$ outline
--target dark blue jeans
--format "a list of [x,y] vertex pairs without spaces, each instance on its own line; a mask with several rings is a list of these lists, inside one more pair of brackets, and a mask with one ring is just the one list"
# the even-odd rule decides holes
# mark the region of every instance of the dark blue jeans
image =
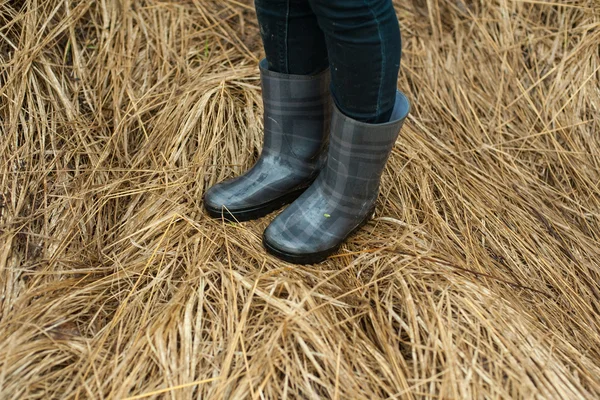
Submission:
[[332,80],[331,89],[334,101],[342,113],[357,120],[370,123],[388,122],[394,105],[401,54],[401,41],[398,21],[391,0],[254,0],[269,69],[286,74],[311,75],[330,67]]

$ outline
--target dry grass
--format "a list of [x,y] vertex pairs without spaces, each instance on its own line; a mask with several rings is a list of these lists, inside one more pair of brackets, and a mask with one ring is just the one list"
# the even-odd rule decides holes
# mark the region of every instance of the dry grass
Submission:
[[0,0],[0,323],[0,398],[231,398],[395,398],[399,399],[528,398],[576,399],[600,397],[600,5],[597,0],[397,0],[405,50],[400,85],[415,105],[386,171],[376,218],[344,247],[340,255],[319,266],[294,267],[265,255],[259,239],[270,218],[236,225],[210,220],[203,214],[201,200],[206,187],[251,165],[260,147],[262,116],[257,64],[261,52],[255,17],[247,0],[95,0]]

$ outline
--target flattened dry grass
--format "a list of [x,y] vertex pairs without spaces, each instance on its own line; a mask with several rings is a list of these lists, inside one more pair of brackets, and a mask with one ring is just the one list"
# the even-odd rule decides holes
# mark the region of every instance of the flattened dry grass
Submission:
[[210,184],[248,169],[260,151],[262,115],[257,63],[261,56],[257,24],[249,1],[165,0],[0,0],[0,398],[243,398],[424,399],[455,398],[598,398],[600,394],[600,4],[595,0],[397,0],[405,50],[399,86],[414,104],[386,171],[375,219],[345,245],[340,254],[317,266],[291,266],[267,256],[260,245],[261,233],[272,217],[237,225],[208,219],[202,211],[202,194]]

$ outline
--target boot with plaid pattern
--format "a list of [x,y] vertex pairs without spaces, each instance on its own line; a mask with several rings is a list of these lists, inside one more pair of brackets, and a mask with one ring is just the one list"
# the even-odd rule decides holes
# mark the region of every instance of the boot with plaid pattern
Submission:
[[380,178],[388,158],[410,108],[408,100],[403,94],[397,92],[395,105],[390,121],[382,124],[370,124],[357,121],[345,116],[335,107],[333,112],[328,154],[326,165],[310,188],[306,191],[291,205],[272,221],[263,234],[263,243],[268,252],[288,262],[299,264],[311,264],[320,262],[336,252],[349,235],[367,221],[373,214],[379,190]]
[[307,189],[317,176],[324,161],[326,136],[328,132],[331,106],[329,87],[330,77],[328,70],[314,76],[287,75],[268,70],[266,60],[261,60],[260,67],[264,109],[264,143],[261,155],[254,166],[244,174],[234,179],[220,183],[210,188],[204,196],[204,206],[210,216],[229,220],[244,221],[259,218],[291,202]]

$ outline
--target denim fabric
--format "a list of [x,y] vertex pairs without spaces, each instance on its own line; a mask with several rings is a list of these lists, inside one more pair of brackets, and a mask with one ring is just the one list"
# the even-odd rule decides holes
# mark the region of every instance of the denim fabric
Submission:
[[342,113],[351,118],[368,123],[379,123],[389,121],[395,101],[397,82],[401,53],[401,41],[398,21],[391,0],[255,0],[255,4],[266,55],[270,70],[286,74],[310,75],[320,72],[329,66],[331,70],[331,90],[334,101]]

